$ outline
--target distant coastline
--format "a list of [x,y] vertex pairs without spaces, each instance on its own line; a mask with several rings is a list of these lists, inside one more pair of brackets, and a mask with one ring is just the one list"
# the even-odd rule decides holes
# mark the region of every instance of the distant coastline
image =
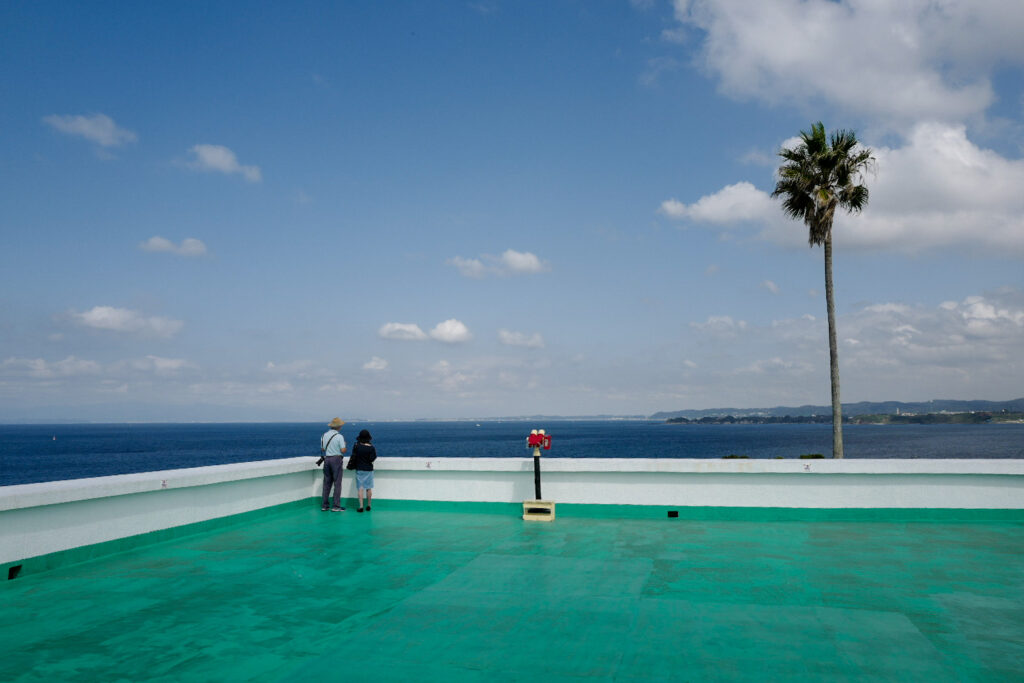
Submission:
[[[954,413],[898,414],[887,415],[881,414],[843,416],[843,423],[855,425],[889,425],[968,424],[972,425],[987,424],[1024,424],[1024,412],[1005,412],[994,413],[980,412]],[[692,420],[684,417],[668,418],[666,424],[703,425],[745,424],[750,425],[789,424],[831,424],[831,415],[796,416],[728,416],[707,416]]]
[[[902,402],[896,401],[843,403],[842,408],[844,416],[952,414],[991,413],[1024,413],[1024,398],[1002,401],[940,399],[921,402]],[[827,417],[827,421],[831,421],[832,410],[830,405],[804,405],[800,406],[779,406],[768,408],[728,408],[696,409],[656,412],[649,419],[660,421],[667,421],[673,418],[686,418],[693,421],[706,417],[724,418],[730,416],[736,419],[744,418]]]

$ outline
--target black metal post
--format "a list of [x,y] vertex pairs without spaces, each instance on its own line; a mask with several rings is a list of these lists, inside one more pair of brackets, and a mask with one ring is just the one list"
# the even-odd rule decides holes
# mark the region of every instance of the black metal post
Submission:
[[[535,494],[535,500],[541,500],[541,485],[540,462],[539,452],[538,454],[534,455],[534,472]],[[534,453],[537,453],[536,448]]]

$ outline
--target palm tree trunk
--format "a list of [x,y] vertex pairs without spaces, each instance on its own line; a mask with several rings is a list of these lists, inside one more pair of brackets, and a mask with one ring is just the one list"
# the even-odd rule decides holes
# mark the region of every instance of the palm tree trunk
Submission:
[[838,357],[832,267],[832,244],[831,231],[829,230],[824,241],[825,283],[829,337],[831,388],[831,395],[833,419],[833,459],[843,459],[842,416],[840,393]]

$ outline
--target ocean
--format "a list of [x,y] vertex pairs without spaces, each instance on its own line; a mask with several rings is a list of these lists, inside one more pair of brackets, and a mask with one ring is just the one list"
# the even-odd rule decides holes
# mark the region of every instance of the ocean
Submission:
[[[660,422],[581,420],[577,421],[399,422],[348,422],[341,431],[349,445],[361,428],[372,432],[379,457],[529,457],[524,441],[531,428],[546,428],[553,437],[553,447],[544,457],[593,458],[719,458],[730,455],[745,455],[751,458],[796,457],[817,452],[831,457],[831,425],[671,425]],[[319,457],[319,437],[326,429],[325,423],[183,424],[137,424],[0,425],[0,486],[301,456]],[[995,424],[987,425],[844,425],[845,457],[849,458],[1024,458],[1024,425]]]

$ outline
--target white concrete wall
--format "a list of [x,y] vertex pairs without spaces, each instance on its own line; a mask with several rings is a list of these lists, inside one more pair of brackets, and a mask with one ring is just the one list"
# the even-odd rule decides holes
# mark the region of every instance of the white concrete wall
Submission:
[[[542,459],[542,497],[561,503],[727,507],[1024,509],[1024,460],[787,460],[561,459]],[[321,473],[310,457],[14,486],[0,487],[0,563],[236,514],[321,495]],[[378,461],[374,494],[379,499],[447,501],[516,502],[534,498],[532,457],[518,458],[382,458]],[[345,471],[343,496],[355,497],[352,472]]]
[[[1024,509],[1024,460],[776,460],[572,459],[542,459],[542,497],[557,502],[632,505],[715,506],[727,507]],[[381,498],[429,500],[518,502],[534,497],[532,458],[451,458],[383,458],[378,462],[374,494]]]
[[311,495],[314,472],[310,458],[288,459],[12,486],[0,487],[0,564],[12,561],[237,514],[307,498]]

